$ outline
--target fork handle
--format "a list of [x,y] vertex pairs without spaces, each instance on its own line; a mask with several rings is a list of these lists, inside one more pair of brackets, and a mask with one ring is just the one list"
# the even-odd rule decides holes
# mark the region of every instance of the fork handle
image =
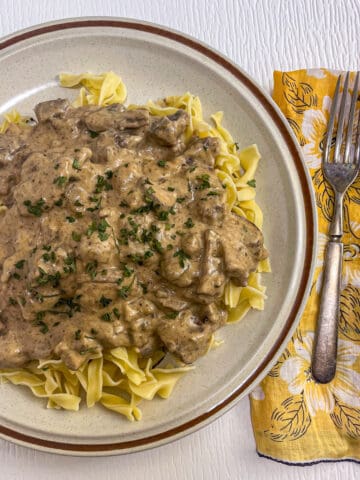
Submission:
[[320,303],[320,307],[316,332],[314,352],[313,351],[312,372],[313,376],[319,383],[328,383],[335,377],[336,365],[338,329],[339,307],[342,267],[343,249],[343,245],[339,240],[334,239],[328,243],[326,252]]

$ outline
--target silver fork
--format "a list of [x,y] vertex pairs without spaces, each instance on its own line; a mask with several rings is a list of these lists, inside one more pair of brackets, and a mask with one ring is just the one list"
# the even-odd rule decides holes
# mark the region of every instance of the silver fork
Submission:
[[[360,161],[360,114],[356,129],[356,141],[354,146],[352,141],[360,72],[356,74],[348,119],[347,123],[345,118],[346,102],[346,96],[349,84],[349,72],[347,72],[344,83],[343,94],[340,94],[341,74],[338,78],[332,105],[323,154],[322,163],[323,174],[333,189],[335,196],[333,218],[329,230],[330,239],[328,243],[325,257],[320,307],[316,331],[312,363],[312,375],[319,383],[327,383],[334,379],[336,368],[338,325],[342,267],[343,249],[342,237],[343,233],[343,200],[346,190],[354,181],[359,173]],[[339,108],[339,112],[334,155],[332,161],[330,156],[335,119]],[[347,129],[344,148],[343,143],[345,135]],[[341,97],[340,110],[339,103]]]

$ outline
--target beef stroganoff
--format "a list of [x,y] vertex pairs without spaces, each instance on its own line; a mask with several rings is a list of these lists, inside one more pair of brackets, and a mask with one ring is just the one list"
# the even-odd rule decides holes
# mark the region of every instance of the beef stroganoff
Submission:
[[260,272],[269,270],[268,256],[263,244],[261,211],[255,202],[255,172],[260,156],[255,144],[241,151],[221,124],[222,112],[212,116],[213,127],[204,121],[199,98],[188,93],[139,106],[124,106],[126,88],[118,76],[110,72],[102,75],[60,75],[60,83],[66,87],[83,87],[72,106],[65,98],[42,102],[35,107],[36,120],[23,118],[14,111],[6,117],[0,138],[0,190],[1,208],[0,249],[1,261],[0,374],[3,380],[28,386],[36,396],[47,398],[49,407],[77,410],[84,391],[88,407],[98,402],[132,420],[141,418],[138,402],[158,395],[167,399],[181,375],[192,368],[191,364],[216,344],[214,333],[227,322],[239,320],[251,308],[263,309],[265,289],[260,282]]

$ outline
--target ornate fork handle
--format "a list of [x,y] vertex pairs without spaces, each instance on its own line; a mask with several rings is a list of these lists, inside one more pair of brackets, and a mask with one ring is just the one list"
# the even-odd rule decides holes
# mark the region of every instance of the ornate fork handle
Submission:
[[[340,95],[341,74],[338,78],[331,108],[322,160],[322,169],[325,178],[331,186],[335,194],[335,200],[333,217],[329,231],[330,239],[328,243],[325,258],[321,297],[312,362],[312,375],[319,383],[328,383],[334,378],[336,369],[338,326],[340,307],[340,297],[342,266],[343,246],[341,241],[343,233],[343,201],[344,195],[349,186],[355,181],[360,169],[360,114],[355,123],[355,113],[359,90],[360,71],[356,73],[349,112],[347,114],[346,101],[349,84],[350,72],[346,72],[342,95]],[[339,110],[334,153],[331,157],[331,149],[337,112]],[[353,130],[356,122],[356,139],[354,145],[353,138]]]
[[324,270],[320,306],[312,366],[312,373],[315,379],[321,383],[327,383],[331,381],[335,375],[336,368],[338,325],[341,281],[343,252],[342,231],[343,195],[336,193],[335,200],[335,210],[333,220],[330,229],[330,235],[331,239],[328,243],[324,263],[325,267]]

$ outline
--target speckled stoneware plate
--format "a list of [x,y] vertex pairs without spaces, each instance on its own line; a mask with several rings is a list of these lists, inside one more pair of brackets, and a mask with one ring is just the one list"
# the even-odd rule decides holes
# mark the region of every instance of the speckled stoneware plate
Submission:
[[0,43],[0,115],[15,107],[25,113],[30,113],[37,102],[58,97],[73,97],[77,92],[58,87],[56,78],[59,71],[82,72],[86,71],[99,72],[113,70],[121,75],[128,88],[128,103],[136,103],[189,91],[201,97],[206,115],[219,110],[225,112],[225,123],[241,146],[257,142],[263,158],[257,174],[258,201],[264,212],[264,231],[266,244],[270,252],[273,272],[264,276],[268,296],[265,312],[252,312],[241,323],[223,328],[220,333],[226,343],[197,362],[196,369],[181,379],[169,401],[157,400],[142,403],[143,421],[132,423],[100,407],[83,408],[77,413],[47,410],[44,401],[35,398],[24,388],[5,385],[0,387],[0,436],[6,439],[42,450],[75,455],[105,455],[139,450],[159,445],[189,433],[218,417],[232,406],[261,380],[279,355],[295,328],[307,296],[314,258],[315,211],[310,182],[302,161],[300,152],[285,120],[269,97],[242,71],[228,59],[209,47],[183,34],[155,25],[126,19],[104,18],[79,18],[36,26],[5,38]]

